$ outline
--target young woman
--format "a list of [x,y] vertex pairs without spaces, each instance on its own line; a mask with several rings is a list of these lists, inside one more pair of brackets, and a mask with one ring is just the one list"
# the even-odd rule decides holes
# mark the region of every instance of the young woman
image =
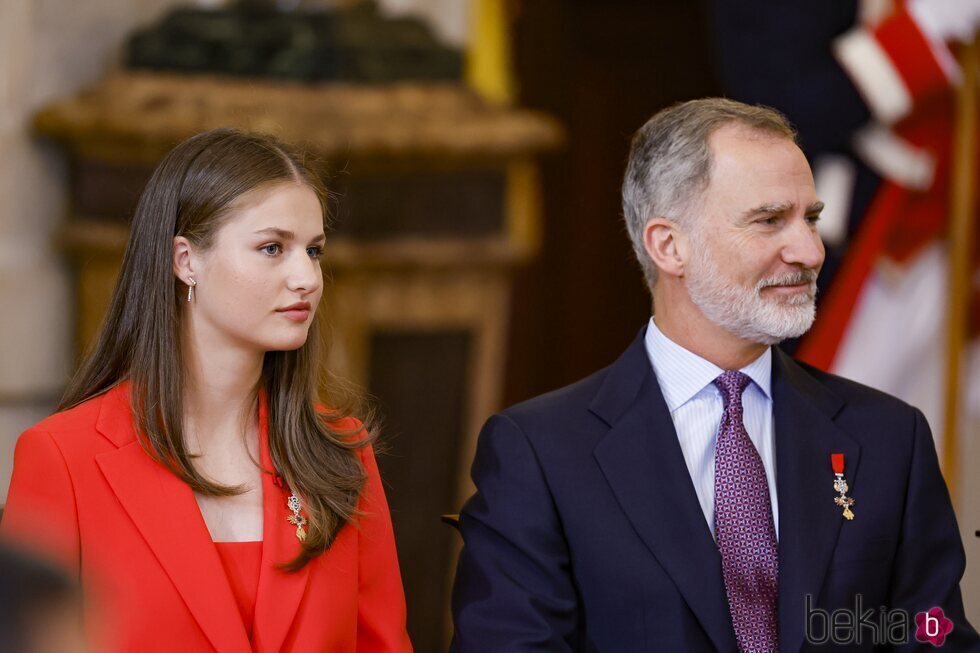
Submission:
[[[390,519],[369,438],[335,380],[322,379],[317,311],[323,288],[320,258],[325,236],[325,191],[299,157],[273,138],[217,129],[194,137],[173,149],[156,169],[139,202],[114,295],[98,341],[68,388],[58,412],[25,432],[18,441],[2,531],[54,556],[76,573],[97,608],[89,620],[108,651],[410,652],[405,626],[405,608]],[[320,387],[326,387],[324,408],[317,399]]]

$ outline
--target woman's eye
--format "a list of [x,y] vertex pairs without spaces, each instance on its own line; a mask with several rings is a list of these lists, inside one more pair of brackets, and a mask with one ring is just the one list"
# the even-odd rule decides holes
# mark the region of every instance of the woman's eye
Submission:
[[276,256],[280,251],[282,247],[278,244],[269,244],[262,247],[261,251],[271,256]]
[[317,259],[321,257],[323,253],[323,248],[319,246],[311,246],[306,249],[308,254],[311,258],[315,258]]

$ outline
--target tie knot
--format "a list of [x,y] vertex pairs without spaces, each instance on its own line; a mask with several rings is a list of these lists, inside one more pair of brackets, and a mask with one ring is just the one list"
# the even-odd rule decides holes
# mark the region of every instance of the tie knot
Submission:
[[740,406],[741,400],[741,396],[751,380],[748,376],[737,370],[729,370],[718,376],[713,382],[718,387],[722,394],[723,400],[726,407],[733,403]]

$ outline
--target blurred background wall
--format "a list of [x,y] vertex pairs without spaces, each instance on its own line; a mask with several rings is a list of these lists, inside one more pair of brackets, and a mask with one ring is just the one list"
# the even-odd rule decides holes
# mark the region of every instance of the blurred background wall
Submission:
[[[163,10],[178,3],[174,0],[95,0],[78,4],[55,0],[4,0],[0,5],[0,215],[0,307],[0,420],[0,478],[9,479],[14,441],[20,431],[51,412],[60,395],[72,366],[73,301],[66,267],[52,245],[52,237],[67,208],[67,169],[62,151],[32,135],[33,116],[40,107],[97,80],[117,61],[121,42],[136,27],[156,18]],[[0,502],[6,497],[6,479],[0,486]]]

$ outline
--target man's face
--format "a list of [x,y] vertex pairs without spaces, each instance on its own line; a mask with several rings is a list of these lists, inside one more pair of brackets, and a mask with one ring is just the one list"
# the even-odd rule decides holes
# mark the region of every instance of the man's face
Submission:
[[691,253],[684,274],[691,300],[711,322],[746,340],[769,345],[803,334],[812,324],[815,314],[816,278],[824,259],[824,247],[815,227],[822,205],[817,199],[810,167],[800,149],[789,140],[753,132],[738,126],[723,126],[709,138],[713,156],[711,180],[698,215],[689,216]]

